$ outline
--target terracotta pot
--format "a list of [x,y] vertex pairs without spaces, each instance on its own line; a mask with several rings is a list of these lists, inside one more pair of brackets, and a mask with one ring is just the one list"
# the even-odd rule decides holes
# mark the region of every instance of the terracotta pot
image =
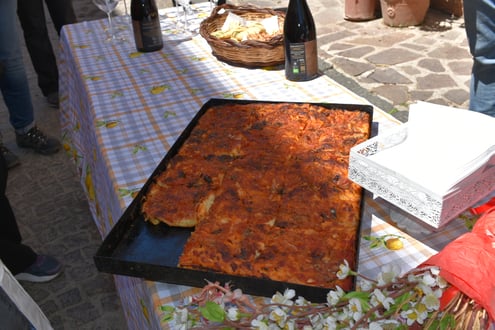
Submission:
[[345,0],[345,8],[344,19],[352,21],[363,21],[370,20],[376,18],[376,10],[377,0]]
[[380,0],[383,22],[387,25],[397,27],[402,27],[420,25],[424,20],[430,4],[430,0]]

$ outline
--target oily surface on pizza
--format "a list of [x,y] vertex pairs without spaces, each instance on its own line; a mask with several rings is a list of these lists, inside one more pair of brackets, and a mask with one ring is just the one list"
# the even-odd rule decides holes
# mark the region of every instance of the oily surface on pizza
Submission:
[[233,104],[213,106],[201,117],[189,136],[163,172],[155,178],[144,198],[142,209],[146,219],[155,223],[163,222],[171,226],[195,227],[185,246],[179,261],[179,267],[213,271],[232,275],[265,278],[278,281],[329,288],[338,285],[345,289],[351,289],[352,280],[338,280],[335,275],[344,259],[355,269],[357,239],[360,217],[361,188],[347,178],[349,148],[369,138],[370,113],[335,109],[330,110],[316,105],[284,103],[255,103],[250,104]]

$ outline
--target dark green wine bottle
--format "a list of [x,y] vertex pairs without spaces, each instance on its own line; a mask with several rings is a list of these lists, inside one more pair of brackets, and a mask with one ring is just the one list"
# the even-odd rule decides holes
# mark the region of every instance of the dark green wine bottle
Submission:
[[313,17],[306,0],[290,0],[287,11],[284,23],[285,68],[285,74],[287,79],[293,81],[305,81],[310,80],[318,76],[318,59],[317,48],[316,29]]
[[155,0],[131,0],[131,14],[134,37],[137,50],[141,52],[150,52],[162,49],[163,43],[159,16]]

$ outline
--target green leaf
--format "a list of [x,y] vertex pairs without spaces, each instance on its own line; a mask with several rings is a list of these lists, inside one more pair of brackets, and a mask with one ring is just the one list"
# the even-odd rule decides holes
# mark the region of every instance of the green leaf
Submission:
[[178,115],[175,113],[177,112],[172,111],[165,111],[163,115],[164,118],[168,118],[169,117]]
[[370,296],[370,294],[369,292],[357,291],[353,291],[347,293],[341,298],[346,299],[356,298],[360,300],[368,300]]
[[354,291],[347,293],[341,298],[345,300],[349,300],[352,298],[358,299],[364,312],[367,312],[370,308],[369,300],[370,296],[370,293],[366,292],[358,291]]
[[433,330],[440,329],[439,323],[441,322],[437,319],[435,321],[434,319],[425,330]]
[[456,324],[455,320],[454,315],[450,314],[446,314],[440,321],[440,328],[441,330],[448,329],[454,329]]
[[162,318],[162,322],[168,322],[173,320],[174,318],[175,307],[167,305],[163,306],[164,305],[160,306],[160,310],[164,313]]
[[385,310],[383,314],[384,317],[386,318],[396,313],[396,311],[398,307],[398,305],[396,304],[394,304],[390,306],[389,310]]
[[175,307],[167,305],[162,305],[161,307],[160,305],[160,310],[164,312],[173,312],[175,311]]
[[223,322],[225,318],[225,312],[222,307],[218,304],[210,301],[207,301],[204,306],[199,307],[199,311],[201,312],[202,316],[209,320],[209,321],[216,322]]
[[405,293],[395,299],[395,305],[403,304],[405,302],[409,300],[412,294],[411,292],[405,292]]

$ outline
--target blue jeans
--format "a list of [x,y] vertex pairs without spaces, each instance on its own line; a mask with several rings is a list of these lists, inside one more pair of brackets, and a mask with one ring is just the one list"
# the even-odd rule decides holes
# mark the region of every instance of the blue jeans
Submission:
[[470,51],[473,56],[474,64],[473,62],[470,91],[470,109],[476,111],[484,113],[495,117],[495,0],[464,0],[464,15],[466,32],[469,44]]
[[17,4],[17,0],[0,0],[0,63],[3,67],[3,72],[0,77],[0,87],[4,100],[9,112],[9,121],[16,131],[20,133],[24,132],[34,124],[34,112],[26,74],[22,57],[22,53],[17,24],[17,17],[16,12]]
[[48,31],[44,8],[44,3],[46,4],[56,30],[59,34],[63,25],[75,23],[76,19],[71,0],[17,0],[18,6],[17,11],[24,35],[25,43],[38,78],[38,84],[44,96],[47,96],[54,92],[58,92],[58,72],[56,60],[50,39]]

